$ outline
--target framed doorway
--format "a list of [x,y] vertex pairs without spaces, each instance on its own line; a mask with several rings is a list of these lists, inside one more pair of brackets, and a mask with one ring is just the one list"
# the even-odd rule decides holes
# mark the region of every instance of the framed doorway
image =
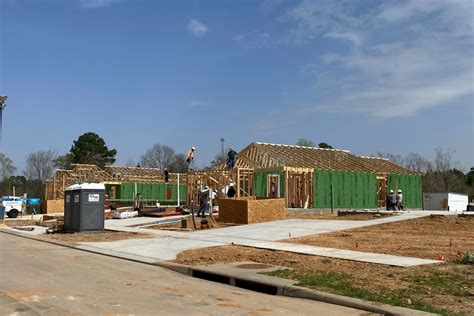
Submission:
[[267,176],[267,197],[272,198],[279,198],[280,196],[280,175],[276,174],[271,174]]
[[385,174],[377,174],[377,207],[380,208],[386,208],[387,196],[387,175]]

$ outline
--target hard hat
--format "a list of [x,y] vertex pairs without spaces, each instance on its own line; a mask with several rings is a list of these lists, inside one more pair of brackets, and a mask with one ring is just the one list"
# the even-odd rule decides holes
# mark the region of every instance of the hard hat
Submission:
[[197,148],[193,147],[190,149],[194,150]]
[[234,183],[230,183],[229,187],[230,186],[234,186]]
[[394,190],[390,190],[390,193],[394,193]]
[[402,193],[402,190],[398,190],[398,193]]

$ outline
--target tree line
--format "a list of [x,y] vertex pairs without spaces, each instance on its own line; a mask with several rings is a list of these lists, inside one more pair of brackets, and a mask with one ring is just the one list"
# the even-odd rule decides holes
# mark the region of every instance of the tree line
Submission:
[[[31,197],[39,197],[44,198],[46,180],[51,179],[56,169],[71,169],[73,164],[94,164],[101,168],[115,163],[117,153],[117,149],[109,149],[102,137],[95,133],[89,132],[80,136],[73,143],[69,151],[65,154],[59,155],[53,150],[43,150],[30,153],[26,158],[25,168],[21,175],[16,175],[17,169],[12,160],[2,153],[0,153],[0,196],[12,195],[14,186],[17,194],[27,193]],[[133,167],[141,167],[158,168],[162,170],[166,168],[170,172],[182,173],[188,171],[188,166],[186,162],[186,155],[181,153],[176,153],[172,147],[161,144],[155,144],[143,154],[137,164],[129,162],[127,165]]]
[[[26,158],[25,168],[21,175],[15,175],[17,170],[12,160],[0,152],[0,196],[11,195],[13,186],[15,186],[17,194],[25,193],[33,197],[44,197],[45,181],[52,178],[55,169],[71,169],[72,164],[94,164],[102,168],[115,163],[117,150],[108,148],[103,138],[91,131],[80,136],[73,143],[68,153],[59,156],[54,150],[44,150],[30,153]],[[385,158],[395,163],[422,174],[423,192],[455,192],[474,195],[474,167],[469,172],[464,173],[459,163],[454,161],[452,151],[448,151],[441,148],[436,148],[434,159],[430,161],[416,153],[411,153],[405,156],[389,153],[376,153],[380,157]],[[166,169],[170,172],[182,173],[188,170],[185,154],[176,152],[172,147],[164,144],[156,144],[141,155],[138,163],[129,160],[127,166],[133,166]],[[226,162],[226,153],[218,153],[211,163],[211,167]],[[295,144],[300,146],[317,147],[313,141],[306,139],[299,139]],[[331,145],[323,142],[318,144],[318,147],[332,149]]]

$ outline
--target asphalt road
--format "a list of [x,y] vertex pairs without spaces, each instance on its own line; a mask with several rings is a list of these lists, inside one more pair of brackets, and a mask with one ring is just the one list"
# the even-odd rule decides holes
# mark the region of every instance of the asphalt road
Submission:
[[43,315],[63,315],[74,314],[87,315],[110,314],[161,315],[279,315],[366,315],[366,312],[314,301],[266,295],[229,286],[188,277],[162,268],[94,254],[10,235],[0,232],[0,314]]

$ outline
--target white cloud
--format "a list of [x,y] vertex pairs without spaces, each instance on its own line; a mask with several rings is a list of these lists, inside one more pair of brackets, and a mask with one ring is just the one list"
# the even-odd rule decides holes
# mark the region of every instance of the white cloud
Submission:
[[101,7],[105,7],[121,1],[124,1],[122,0],[80,0],[80,4],[82,8],[89,9],[97,8]]
[[196,37],[198,38],[205,35],[208,31],[209,31],[207,26],[198,20],[192,19],[188,22],[187,26],[187,30]]
[[[362,12],[346,1],[335,2],[329,1],[305,1],[287,11],[281,21],[289,23],[291,27],[285,39],[287,43],[296,43],[300,45],[311,45],[313,41],[321,39],[343,41],[350,44],[350,50],[329,51],[302,67],[307,71],[313,71],[318,78],[314,83],[314,91],[313,110],[348,113],[360,113],[371,116],[388,118],[413,115],[422,110],[438,106],[447,106],[462,98],[474,95],[474,65],[473,2],[467,1],[429,0],[425,1],[409,0],[401,1],[384,2],[378,7],[371,6]],[[324,73],[324,80],[320,80],[320,73]]]
[[233,37],[233,40],[241,44],[250,48],[260,48],[267,44],[270,39],[270,34],[264,31],[258,29],[254,29],[246,33],[240,34],[237,35]]

